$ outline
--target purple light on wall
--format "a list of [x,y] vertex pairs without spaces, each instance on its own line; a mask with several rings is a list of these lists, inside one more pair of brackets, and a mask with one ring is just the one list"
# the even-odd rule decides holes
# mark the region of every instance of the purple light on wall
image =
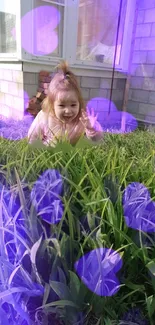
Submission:
[[[24,99],[24,111],[25,111],[28,105],[30,98],[28,94],[25,90],[24,91],[22,87],[20,90],[19,88],[19,97]],[[21,107],[17,108],[20,109],[20,108]]]
[[[94,110],[94,115],[97,116],[97,120],[98,124],[95,125],[94,126],[97,131],[99,130],[99,126],[97,125],[99,124],[104,132],[113,133],[117,133],[132,132],[137,128],[138,124],[136,119],[130,114],[126,112],[118,111],[114,103],[112,101],[110,105],[110,100],[105,98],[99,97],[97,97],[90,100],[87,105],[87,112],[90,119],[90,120],[94,118],[92,116],[90,112],[92,108],[93,112]],[[124,126],[122,129],[122,120],[124,122]],[[109,104],[110,106],[110,114],[109,113]]]
[[141,231],[148,232],[155,232],[155,202],[151,200],[150,194],[147,188],[142,184],[137,182],[133,182],[127,186],[124,192],[123,197],[122,203],[123,203],[124,216],[127,226],[134,229]]
[[[58,36],[55,30],[59,23],[61,18],[60,13],[55,7],[49,6],[40,6],[30,11],[22,17],[21,22],[21,35],[22,41],[21,39],[23,49],[29,53],[33,55],[42,56],[47,55],[53,52],[57,48],[58,44]],[[13,27],[12,32],[13,37],[16,38],[16,29]]]
[[82,256],[74,265],[74,267],[78,275],[84,283],[91,291],[100,296],[111,296],[117,293],[120,288],[120,284],[116,274],[122,267],[122,261],[121,257],[118,253],[111,249],[103,248],[99,248],[91,251]]

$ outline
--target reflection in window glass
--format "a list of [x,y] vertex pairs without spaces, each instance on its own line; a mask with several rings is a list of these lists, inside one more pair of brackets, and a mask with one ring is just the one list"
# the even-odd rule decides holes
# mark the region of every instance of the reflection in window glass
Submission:
[[[55,4],[54,1],[50,1],[34,0],[34,7],[32,8],[38,8],[41,6],[49,6],[54,8],[58,12],[58,16],[54,11],[53,18],[47,10],[41,10],[37,12],[35,12],[34,17],[34,25],[38,25],[39,22],[40,27],[38,31],[35,27],[34,29],[33,38],[33,54],[37,56],[39,55],[44,56],[55,56],[57,57],[62,56],[63,33],[64,13],[64,0],[55,1],[60,4]],[[57,42],[57,46],[51,46],[51,42],[55,42],[55,35],[58,37]],[[49,52],[50,47],[51,48],[55,48],[50,53]],[[60,20],[59,22],[59,18],[60,16]]]
[[[99,62],[106,63],[113,65],[114,60],[114,56],[116,45],[116,39],[119,13],[120,5],[120,0],[79,0],[79,6],[78,29],[77,51],[76,56],[77,60],[83,60]],[[119,35],[117,47],[116,64],[118,65],[120,62],[121,50],[123,37],[125,18],[126,12],[127,0],[123,0],[123,6],[122,10],[120,27],[119,31]]]
[[16,12],[17,4],[16,0],[12,1],[13,0],[0,0],[0,53],[16,53],[16,35],[14,35],[14,33],[16,25]]

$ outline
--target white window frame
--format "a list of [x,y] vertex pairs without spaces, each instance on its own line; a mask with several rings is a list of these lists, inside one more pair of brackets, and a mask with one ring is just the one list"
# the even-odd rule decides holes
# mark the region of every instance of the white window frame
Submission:
[[[77,60],[76,57],[77,42],[78,24],[78,16],[79,0],[65,0],[64,5],[58,0],[42,0],[43,4],[48,3],[58,4],[64,7],[63,35],[62,50],[62,57],[54,56],[34,56],[26,52],[21,46],[21,28],[20,24],[21,18],[25,13],[33,9],[33,0],[18,0],[17,17],[16,22],[17,44],[17,53],[1,54],[0,52],[0,60],[10,61],[13,59],[19,61],[44,64],[49,64],[53,63],[56,64],[63,59],[67,60],[71,67],[78,68],[82,68],[94,70],[112,70],[112,66],[108,64],[104,63],[83,60]],[[133,29],[136,5],[136,0],[127,0],[126,19],[125,17],[124,33],[121,52],[120,65],[116,65],[116,70],[126,72],[128,68],[129,60]]]
[[20,33],[21,32],[20,21],[21,17],[20,12],[21,7],[20,4],[20,0],[17,0],[16,15],[16,52],[12,53],[1,53],[0,51],[0,61],[19,61],[21,56],[20,57],[21,47],[20,38],[21,40]]

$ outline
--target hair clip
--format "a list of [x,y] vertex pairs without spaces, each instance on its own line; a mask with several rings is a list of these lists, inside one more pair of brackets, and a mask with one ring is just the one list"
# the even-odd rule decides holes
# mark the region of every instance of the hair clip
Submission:
[[64,73],[64,80],[66,80],[69,76],[70,75],[68,71],[65,75]]

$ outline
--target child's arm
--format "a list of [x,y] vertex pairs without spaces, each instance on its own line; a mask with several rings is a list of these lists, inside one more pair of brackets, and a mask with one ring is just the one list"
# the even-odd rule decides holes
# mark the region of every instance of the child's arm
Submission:
[[[87,116],[86,112],[83,112],[82,110],[82,117],[80,119],[85,128],[85,132],[87,137],[88,138],[94,141],[98,141],[102,139],[103,137],[103,133],[101,125],[96,121],[96,117],[95,120],[93,116],[93,118],[94,122],[93,120],[91,124],[90,118]],[[93,123],[93,127],[92,125]]]
[[36,140],[40,140],[38,139],[42,140],[43,136],[43,131],[41,125],[41,116],[43,119],[42,115],[42,111],[40,111],[35,118],[32,123],[28,131],[28,142],[31,143],[35,141]]
[[94,141],[98,141],[102,139],[103,137],[103,132],[101,131],[96,131],[93,127],[91,128],[86,128],[86,134],[87,138],[92,140]]

